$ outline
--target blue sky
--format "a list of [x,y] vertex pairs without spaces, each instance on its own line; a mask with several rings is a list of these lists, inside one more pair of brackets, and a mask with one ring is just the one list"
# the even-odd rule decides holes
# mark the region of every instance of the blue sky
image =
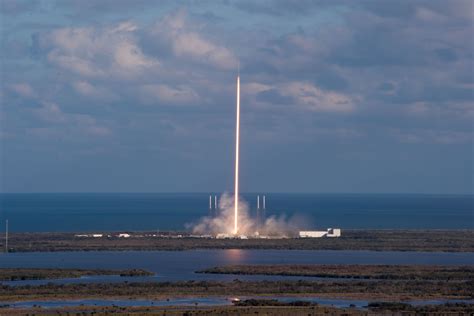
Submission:
[[232,190],[233,174],[235,95],[235,76],[240,62],[242,87],[241,120],[241,191],[247,192],[450,193],[473,193],[473,105],[473,1],[304,1],[279,0],[239,1],[148,1],[102,0],[20,1],[0,0],[2,33],[0,138],[1,142],[1,192],[199,192]]

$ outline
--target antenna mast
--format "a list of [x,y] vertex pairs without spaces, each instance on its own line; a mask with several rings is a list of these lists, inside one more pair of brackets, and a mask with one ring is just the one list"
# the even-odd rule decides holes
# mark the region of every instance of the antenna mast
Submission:
[[8,218],[6,221],[6,226],[5,241],[5,253],[8,253]]

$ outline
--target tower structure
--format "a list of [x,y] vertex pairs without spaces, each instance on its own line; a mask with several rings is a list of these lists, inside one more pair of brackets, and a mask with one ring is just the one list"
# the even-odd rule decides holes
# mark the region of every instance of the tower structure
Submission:
[[5,236],[5,253],[8,253],[8,220],[7,218],[5,225],[6,225]]

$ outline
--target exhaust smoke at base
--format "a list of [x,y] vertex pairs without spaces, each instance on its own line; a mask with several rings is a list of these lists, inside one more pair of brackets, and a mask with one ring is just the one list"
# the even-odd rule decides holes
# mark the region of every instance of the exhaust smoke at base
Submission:
[[[249,207],[245,200],[239,199],[238,203],[239,225],[238,235],[252,237],[264,236],[281,237],[294,237],[298,236],[298,232],[305,227],[308,227],[310,221],[302,217],[294,216],[288,219],[284,216],[271,216],[267,218],[260,224],[257,218],[252,217],[249,212]],[[233,196],[225,192],[219,199],[219,213],[215,216],[206,216],[201,218],[197,223],[187,224],[185,228],[191,229],[194,234],[206,235],[208,234],[216,236],[220,234],[231,236],[234,235],[235,205]]]

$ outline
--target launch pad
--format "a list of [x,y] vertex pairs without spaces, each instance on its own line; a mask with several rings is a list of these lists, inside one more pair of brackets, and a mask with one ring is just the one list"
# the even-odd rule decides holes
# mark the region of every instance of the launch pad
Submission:
[[266,196],[262,194],[262,200],[258,194],[256,200],[257,205],[255,217],[250,215],[250,210],[246,202],[239,197],[239,170],[240,128],[240,73],[238,73],[236,80],[236,114],[235,137],[235,161],[234,190],[232,198],[226,192],[220,197],[219,204],[217,195],[209,195],[209,215],[205,217],[201,218],[200,222],[195,224],[193,228],[194,237],[205,238],[228,239],[273,239],[298,238],[339,237],[341,230],[329,228],[327,231],[298,231],[294,226],[287,223],[284,218],[277,218],[274,216],[267,219],[266,212]]

